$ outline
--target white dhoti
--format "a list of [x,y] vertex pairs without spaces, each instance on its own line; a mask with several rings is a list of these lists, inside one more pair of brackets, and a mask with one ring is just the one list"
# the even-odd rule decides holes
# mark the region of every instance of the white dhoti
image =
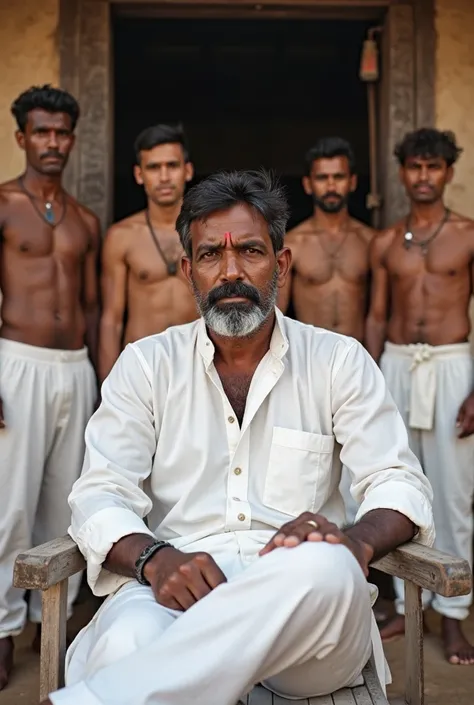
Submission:
[[[434,496],[433,510],[436,533],[435,547],[466,560],[472,565],[473,517],[472,508],[474,492],[474,436],[459,440],[456,419],[462,403],[473,390],[473,366],[469,343],[440,346],[418,345],[395,345],[387,342],[380,366],[389,388],[407,427],[411,449],[416,454],[433,489]],[[431,606],[444,616],[459,620],[466,619],[473,594],[449,598],[435,595]],[[395,580],[395,589],[397,594],[396,607],[399,614],[404,612],[403,581]],[[425,592],[423,598],[425,606],[430,602],[431,595]]]
[[[12,587],[13,565],[18,552],[65,534],[70,524],[70,511],[67,499],[74,482],[80,475],[84,454],[84,429],[93,410],[96,393],[95,376],[85,349],[72,351],[47,349],[0,339],[0,396],[3,401],[5,429],[0,430],[0,638],[20,633],[26,619],[26,607],[23,591]],[[41,597],[39,593],[32,593],[29,608],[31,621],[41,622]],[[69,612],[79,589],[81,575],[71,579],[69,594]]]
[[372,639],[377,643],[374,652],[384,688],[386,672],[377,628],[371,610],[371,590],[354,556],[343,546],[305,543],[293,549],[278,549],[247,564],[242,549],[217,560],[229,580],[184,613],[167,609],[156,603],[151,589],[131,581],[103,604],[91,622],[78,636],[68,651],[66,682],[68,687],[50,696],[54,705],[184,705],[233,705],[259,681],[276,693],[295,698],[325,694],[342,687],[360,683],[360,674],[372,651]]

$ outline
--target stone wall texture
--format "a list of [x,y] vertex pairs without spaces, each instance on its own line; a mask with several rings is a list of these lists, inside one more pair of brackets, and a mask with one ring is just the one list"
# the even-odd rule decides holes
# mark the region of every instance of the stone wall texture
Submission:
[[0,0],[0,64],[1,68],[0,115],[0,183],[17,175],[22,170],[24,162],[22,153],[16,145],[14,138],[15,124],[10,112],[10,105],[18,94],[33,84],[52,83],[57,85],[59,76],[59,53],[57,47],[57,33],[59,0]]
[[453,130],[465,151],[461,157],[455,171],[455,177],[447,195],[447,203],[451,208],[474,218],[474,26],[474,0],[436,0],[437,51],[436,56],[436,119],[438,128]]

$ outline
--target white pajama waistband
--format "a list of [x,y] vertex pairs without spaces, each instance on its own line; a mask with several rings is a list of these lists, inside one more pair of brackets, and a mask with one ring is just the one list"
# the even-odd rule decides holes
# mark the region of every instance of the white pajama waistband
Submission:
[[7,339],[0,338],[0,355],[4,356],[27,359],[38,362],[61,363],[81,362],[88,359],[88,351],[87,347],[75,350],[54,349],[30,345]]
[[434,414],[436,395],[436,363],[441,360],[461,358],[471,358],[471,350],[469,342],[438,346],[433,346],[423,343],[401,345],[385,342],[385,355],[388,360],[394,356],[405,357],[410,363],[409,370],[411,374],[409,418],[409,426],[414,429],[427,430],[432,430],[434,421]]

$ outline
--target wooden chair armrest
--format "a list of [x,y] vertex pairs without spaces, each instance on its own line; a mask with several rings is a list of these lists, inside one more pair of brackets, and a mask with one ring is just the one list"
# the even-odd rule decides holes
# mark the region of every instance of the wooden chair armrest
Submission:
[[76,544],[68,535],[38,546],[18,555],[15,562],[13,583],[15,587],[30,590],[34,589],[45,590],[80,572],[85,569],[86,563]]
[[447,597],[470,594],[472,582],[472,572],[468,562],[437,550],[413,542],[400,547],[381,559],[373,563],[373,567],[381,571],[413,583],[418,586]]

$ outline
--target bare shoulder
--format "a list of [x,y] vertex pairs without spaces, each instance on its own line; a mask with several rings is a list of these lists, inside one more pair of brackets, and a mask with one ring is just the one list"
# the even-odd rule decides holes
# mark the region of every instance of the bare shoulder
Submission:
[[376,235],[377,231],[371,227],[364,223],[353,218],[350,218],[350,225],[354,232],[369,246]]
[[458,213],[451,211],[449,215],[449,224],[454,230],[465,238],[471,247],[474,246],[474,220],[468,217]]
[[68,196],[69,203],[73,206],[92,236],[97,237],[100,235],[100,221],[94,212],[85,206],[69,195]]
[[0,184],[0,227],[2,227],[7,219],[10,206],[25,197],[19,186],[17,177],[16,178]]
[[370,246],[372,255],[376,258],[382,258],[393,243],[397,236],[405,226],[405,220],[401,220],[381,231],[374,231]]
[[312,224],[311,219],[306,219],[308,220],[303,221],[293,228],[286,233],[285,238],[285,245],[293,249],[297,249],[299,245],[303,242],[307,235],[309,235],[314,232]]
[[142,211],[132,215],[113,224],[108,229],[105,236],[104,249],[114,255],[125,254],[134,241],[137,231],[141,229],[145,223]]
[[18,182],[16,178],[0,184],[0,204],[4,206],[11,202],[14,199],[18,197],[24,195],[20,188]]

